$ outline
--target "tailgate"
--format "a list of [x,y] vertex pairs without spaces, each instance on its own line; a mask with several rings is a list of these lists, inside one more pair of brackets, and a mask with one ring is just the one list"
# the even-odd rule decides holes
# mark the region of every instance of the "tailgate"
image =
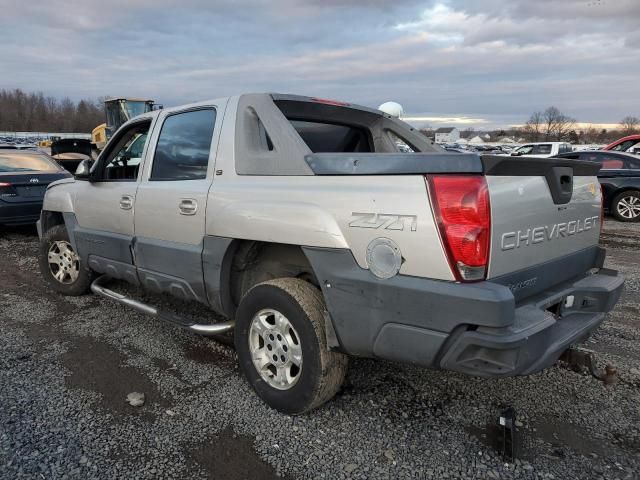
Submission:
[[[488,278],[493,278],[544,265],[546,271],[553,269],[555,264],[564,266],[566,258],[574,258],[579,251],[591,251],[598,244],[601,218],[601,189],[596,175],[600,167],[598,163],[566,159],[482,156],[490,198],[492,229]],[[560,278],[563,272],[557,272]]]

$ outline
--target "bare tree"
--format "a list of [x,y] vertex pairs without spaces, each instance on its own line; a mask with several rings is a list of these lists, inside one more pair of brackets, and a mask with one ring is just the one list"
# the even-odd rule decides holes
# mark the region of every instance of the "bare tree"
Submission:
[[541,139],[542,133],[543,114],[540,112],[534,112],[525,124],[521,129],[520,134],[529,141],[535,142]]
[[575,119],[564,114],[557,108],[554,105],[545,110],[542,116],[544,124],[543,127],[543,132],[545,136],[545,139],[550,140],[560,141],[568,139],[569,133],[574,129],[576,121]]
[[620,125],[621,130],[624,135],[631,135],[640,132],[640,118],[633,116],[626,116],[621,120]]

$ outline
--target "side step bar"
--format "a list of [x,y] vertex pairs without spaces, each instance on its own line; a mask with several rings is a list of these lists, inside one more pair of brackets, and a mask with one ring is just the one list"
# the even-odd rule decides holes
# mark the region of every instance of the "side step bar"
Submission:
[[102,285],[111,278],[107,275],[102,275],[93,281],[90,288],[93,293],[115,301],[141,312],[175,324],[181,327],[204,336],[215,336],[233,330],[235,323],[233,320],[216,324],[197,324],[192,322],[172,313],[164,312],[150,305],[135,300],[113,291]]

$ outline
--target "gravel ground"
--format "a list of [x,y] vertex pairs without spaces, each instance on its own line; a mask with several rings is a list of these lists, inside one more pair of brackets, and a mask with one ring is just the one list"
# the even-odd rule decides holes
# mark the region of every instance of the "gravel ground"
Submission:
[[[590,376],[559,365],[527,378],[487,380],[369,360],[352,360],[346,385],[333,402],[303,417],[288,417],[267,408],[252,392],[237,370],[235,354],[230,347],[183,331],[92,295],[70,299],[53,294],[39,277],[36,259],[37,237],[33,229],[10,229],[0,234],[0,479],[170,478],[357,478],[536,478],[640,478],[640,300],[640,225],[624,225],[608,220],[602,242],[609,248],[608,266],[625,272],[628,284],[620,304],[597,333],[584,346],[595,351],[600,368],[607,362],[618,367],[620,382],[607,386]],[[508,463],[494,451],[496,416],[502,405],[513,405],[519,417],[519,459]],[[137,408],[125,403],[129,392],[145,393],[145,405]],[[197,307],[171,302],[173,308],[196,316],[207,313]]]

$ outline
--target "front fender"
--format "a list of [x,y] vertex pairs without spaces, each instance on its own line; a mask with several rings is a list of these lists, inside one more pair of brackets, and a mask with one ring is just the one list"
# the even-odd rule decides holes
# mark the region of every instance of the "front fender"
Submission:
[[74,213],[73,202],[73,186],[75,181],[71,179],[52,183],[47,189],[43,202],[43,210],[57,212]]

